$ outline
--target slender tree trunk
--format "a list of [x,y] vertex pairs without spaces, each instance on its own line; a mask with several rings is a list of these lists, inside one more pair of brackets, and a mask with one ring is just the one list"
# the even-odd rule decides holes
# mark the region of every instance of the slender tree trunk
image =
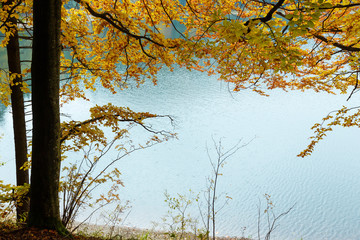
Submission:
[[[27,146],[26,129],[24,108],[24,104],[23,93],[21,89],[22,83],[22,78],[23,77],[19,76],[14,79],[10,87],[11,89],[11,100],[13,123],[14,137],[15,147],[16,169],[16,180],[17,186],[22,186],[29,183],[29,175],[28,170],[21,170],[20,168],[26,163],[27,159]],[[7,51],[8,64],[9,72],[12,73],[21,74],[21,68],[19,44],[18,33],[16,26],[17,22],[16,18],[12,17],[9,19],[9,23],[13,26],[15,30],[14,34],[10,37],[9,41],[6,47]],[[17,217],[18,221],[22,219],[26,214],[29,210],[29,205],[28,198],[24,196],[21,200],[16,203]],[[15,2],[12,0],[5,3],[8,5],[11,5]]]
[[59,200],[58,196],[60,168],[60,120],[59,109],[60,39],[61,5],[61,0],[34,0],[33,10],[34,22],[32,65],[31,71],[32,75],[32,96],[33,118],[32,166],[31,171],[30,204],[30,208],[28,225],[48,229],[54,229],[62,233],[67,233],[61,222],[59,211]]

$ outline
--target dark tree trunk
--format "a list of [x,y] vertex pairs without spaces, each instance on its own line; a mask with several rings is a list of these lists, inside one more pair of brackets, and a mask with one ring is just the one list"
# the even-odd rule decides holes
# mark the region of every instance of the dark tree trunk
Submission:
[[29,214],[28,225],[48,229],[54,229],[62,233],[67,232],[60,221],[58,192],[59,188],[60,162],[60,122],[59,109],[60,39],[61,5],[61,0],[35,0],[33,7],[34,24],[32,62],[31,72],[32,76],[32,96],[33,118],[32,166],[31,171],[30,204],[30,210]]
[[[29,183],[29,175],[28,170],[21,170],[20,168],[26,163],[27,159],[27,146],[26,129],[24,108],[24,104],[23,93],[21,89],[22,83],[22,77],[19,76],[13,79],[13,84],[10,85],[11,91],[11,100],[13,123],[14,137],[15,147],[16,169],[16,180],[17,186],[22,186]],[[12,73],[21,74],[21,68],[20,55],[18,33],[17,29],[15,27],[15,32],[10,38],[8,43],[6,47],[7,51],[8,64],[9,72]],[[29,205],[28,198],[24,196],[21,200],[16,203],[17,217],[18,221],[22,219],[26,214],[29,210]],[[16,18],[13,17],[9,19],[9,23],[13,26],[16,26],[17,22]],[[9,1],[5,4],[11,5],[15,1]]]

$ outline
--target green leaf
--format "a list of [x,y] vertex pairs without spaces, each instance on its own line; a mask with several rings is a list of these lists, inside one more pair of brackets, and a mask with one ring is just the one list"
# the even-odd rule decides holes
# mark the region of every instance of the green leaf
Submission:
[[293,14],[288,14],[284,16],[286,17],[285,18],[289,20],[293,17]]
[[333,5],[332,4],[327,2],[328,3],[325,3],[321,4],[321,7],[326,8],[331,8]]
[[311,21],[308,21],[306,25],[306,27],[312,28],[316,25]]

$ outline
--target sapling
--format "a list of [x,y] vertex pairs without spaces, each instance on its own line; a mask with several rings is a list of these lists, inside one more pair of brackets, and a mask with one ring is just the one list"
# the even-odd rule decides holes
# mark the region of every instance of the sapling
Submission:
[[216,230],[216,215],[221,211],[231,198],[225,194],[225,200],[219,207],[218,200],[221,195],[224,196],[224,193],[218,195],[218,185],[219,177],[222,176],[221,170],[225,165],[227,160],[231,157],[240,149],[248,145],[252,140],[246,143],[242,143],[241,139],[233,146],[227,149],[224,149],[221,138],[217,141],[213,140],[213,146],[215,153],[214,158],[210,153],[209,146],[206,147],[208,158],[212,167],[211,176],[207,178],[207,187],[204,193],[205,206],[206,212],[204,213],[201,206],[199,204],[199,209],[201,217],[207,233],[207,239],[211,238],[210,237],[210,229],[212,232],[212,239],[215,240]]

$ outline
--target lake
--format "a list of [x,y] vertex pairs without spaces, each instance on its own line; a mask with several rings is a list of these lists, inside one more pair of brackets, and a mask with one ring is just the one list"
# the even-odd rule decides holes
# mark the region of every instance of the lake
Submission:
[[[257,237],[257,208],[260,199],[262,210],[266,205],[264,194],[269,194],[275,205],[274,212],[279,214],[296,204],[293,210],[279,221],[272,239],[360,239],[360,188],[358,146],[360,131],[354,128],[347,129],[337,128],[318,144],[312,156],[303,159],[296,157],[307,145],[312,134],[311,127],[329,112],[340,108],[344,105],[355,106],[360,99],[358,95],[353,96],[348,103],[346,94],[337,96],[310,92],[294,92],[270,91],[270,97],[264,97],[250,91],[232,92],[226,83],[217,81],[216,77],[183,69],[178,69],[173,72],[163,70],[159,75],[158,87],[146,82],[141,88],[132,87],[113,95],[100,88],[95,92],[88,92],[90,102],[78,100],[65,105],[61,110],[76,120],[86,119],[90,107],[110,102],[119,106],[127,106],[136,111],[147,111],[158,114],[169,114],[175,117],[176,123],[174,131],[178,133],[178,138],[135,153],[121,160],[117,165],[122,174],[122,179],[125,185],[120,191],[122,197],[131,201],[132,209],[124,224],[130,226],[151,227],[153,222],[159,222],[168,209],[164,199],[165,190],[172,194],[185,193],[190,189],[197,193],[206,187],[206,177],[212,172],[206,148],[213,154],[212,139],[221,139],[225,150],[241,140],[245,143],[252,140],[250,144],[240,150],[227,160],[227,164],[223,167],[219,181],[219,193],[224,192],[233,199],[219,212],[217,219],[217,231],[219,235],[241,235],[245,226],[245,236]],[[10,109],[0,105],[0,133],[4,134],[0,142],[0,161],[7,163],[0,168],[1,179],[15,183],[14,164],[14,150]]]

